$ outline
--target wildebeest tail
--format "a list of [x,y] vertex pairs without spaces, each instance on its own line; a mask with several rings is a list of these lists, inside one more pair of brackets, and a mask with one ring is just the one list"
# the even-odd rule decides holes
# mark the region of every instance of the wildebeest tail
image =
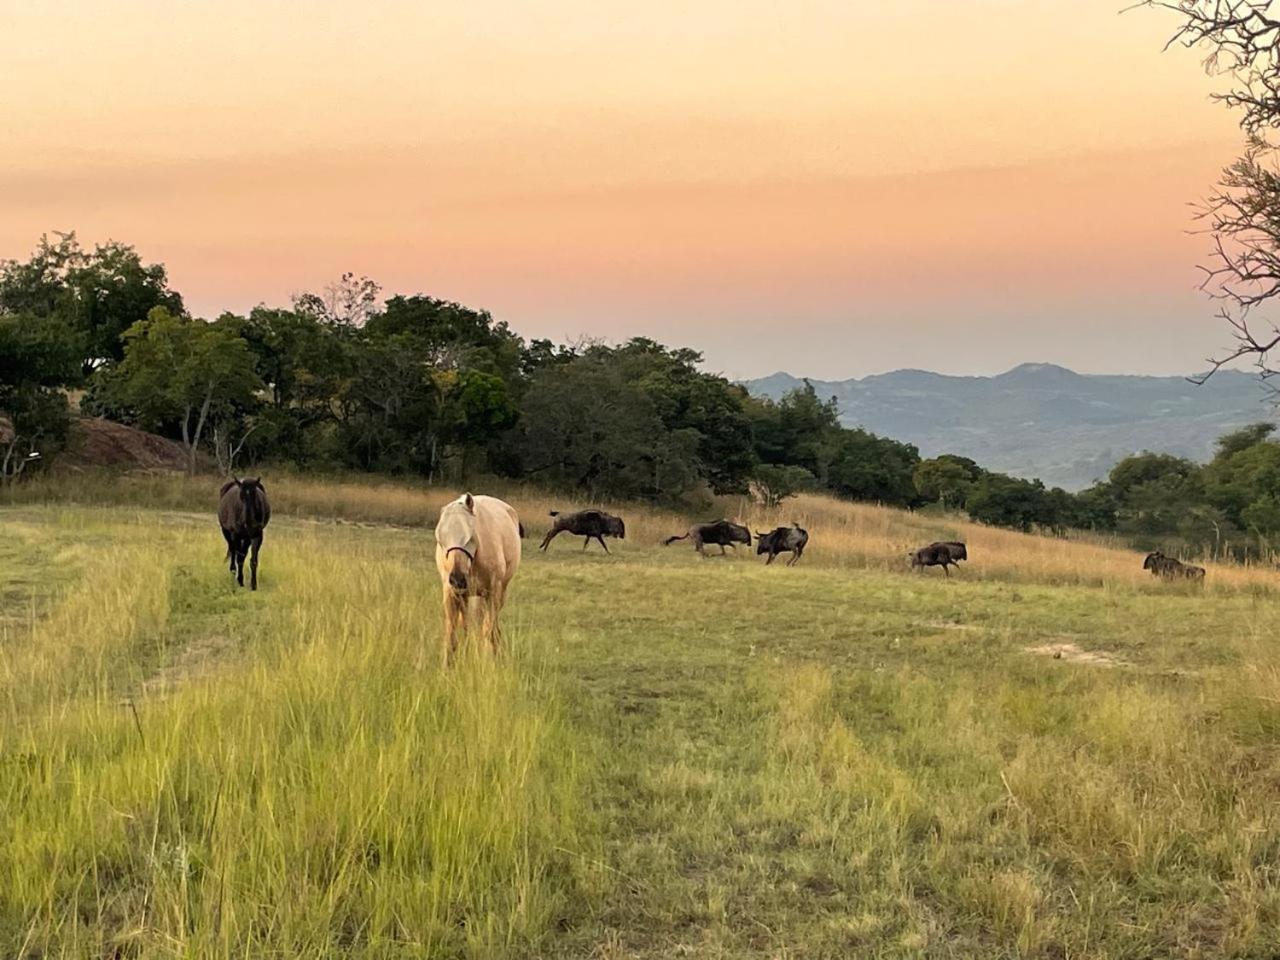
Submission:
[[526,531],[522,523],[518,521],[518,529],[519,537],[523,539],[526,537]]
[[681,540],[687,539],[690,535],[687,533],[682,535],[674,536],[667,538],[664,542],[664,546],[669,545],[674,542]]

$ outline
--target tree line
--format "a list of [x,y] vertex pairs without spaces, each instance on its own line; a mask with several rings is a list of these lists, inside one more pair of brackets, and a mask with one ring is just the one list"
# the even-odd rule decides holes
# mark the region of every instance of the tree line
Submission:
[[37,451],[47,454],[65,442],[71,415],[69,391],[78,396],[80,410],[171,437],[183,445],[192,471],[211,458],[226,472],[268,460],[311,470],[341,468],[442,480],[490,473],[599,498],[692,504],[711,494],[750,493],[772,506],[805,489],[908,508],[938,505],[988,523],[1026,530],[1098,529],[1166,542],[1173,538],[1198,545],[1259,545],[1280,531],[1280,450],[1263,425],[1222,438],[1218,456],[1206,466],[1164,455],[1140,454],[1120,462],[1105,481],[1077,494],[988,470],[960,455],[922,459],[915,446],[841,424],[834,398],[823,400],[808,383],[776,401],[750,395],[742,386],[702,370],[700,353],[637,337],[618,345],[525,340],[486,312],[423,295],[383,297],[375,282],[348,274],[321,293],[300,295],[287,307],[263,307],[206,321],[191,317],[161,264],[146,264],[131,247],[113,242],[86,251],[70,233],[43,239],[28,260],[0,262],[0,439],[5,477],[17,476]]

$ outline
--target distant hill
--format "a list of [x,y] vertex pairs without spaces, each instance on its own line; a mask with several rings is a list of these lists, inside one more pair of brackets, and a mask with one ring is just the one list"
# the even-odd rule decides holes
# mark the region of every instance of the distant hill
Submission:
[[[843,423],[914,444],[925,458],[948,452],[970,457],[985,467],[1076,491],[1105,476],[1112,465],[1126,455],[1143,450],[1170,453],[1203,461],[1211,456],[1214,442],[1224,431],[1277,416],[1255,376],[1224,370],[1199,387],[1182,378],[1123,375],[1083,375],[1053,364],[1026,363],[994,377],[956,377],[913,369],[840,381],[810,381],[821,398],[837,397]],[[803,384],[801,379],[782,372],[744,383],[753,394],[775,398]]]

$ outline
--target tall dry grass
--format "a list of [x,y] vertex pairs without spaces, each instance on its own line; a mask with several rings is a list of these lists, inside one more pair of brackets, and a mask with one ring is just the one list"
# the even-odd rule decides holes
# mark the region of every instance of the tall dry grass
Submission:
[[581,845],[591,842],[578,784],[581,748],[567,729],[536,647],[524,642],[502,663],[471,655],[446,676],[418,664],[437,661],[438,590],[424,588],[421,566],[392,559],[371,543],[334,544],[300,532],[264,564],[264,576],[288,603],[234,589],[219,563],[216,531],[124,524],[113,542],[87,545],[80,577],[30,630],[7,628],[0,650],[0,956],[385,956],[391,948],[423,955],[487,955],[506,948],[528,949],[584,903]]
[[[800,495],[775,509],[766,509],[747,497],[718,497],[709,508],[694,515],[633,503],[589,501],[543,491],[531,485],[489,480],[473,491],[501,496],[515,506],[532,538],[537,539],[550,527],[549,511],[602,507],[625,517],[630,541],[649,546],[687,529],[691,522],[725,517],[748,525],[755,532],[793,521],[809,530],[811,539],[805,562],[855,569],[908,570],[907,552],[936,539],[960,539],[968,544],[970,557],[962,576],[1022,583],[1044,583],[1170,591],[1201,589],[1192,585],[1157,583],[1142,567],[1143,554],[1114,541],[1086,534],[1063,538],[1027,534],[974,523],[958,515],[908,511],[811,494]],[[279,472],[264,475],[275,513],[319,520],[432,527],[441,507],[463,491],[402,481],[321,477]],[[208,477],[84,473],[55,476],[0,492],[0,503],[61,503],[110,506],[137,506],[207,512],[215,508],[218,480]],[[1280,573],[1271,565],[1247,565],[1190,558],[1208,568],[1206,590],[1268,593],[1280,587]]]

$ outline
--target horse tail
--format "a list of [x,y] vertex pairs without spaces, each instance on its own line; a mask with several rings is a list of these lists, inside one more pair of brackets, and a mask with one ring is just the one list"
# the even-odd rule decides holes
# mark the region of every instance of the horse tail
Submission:
[[517,523],[518,529],[519,537],[523,539],[526,535],[525,529],[522,523],[518,521]]

